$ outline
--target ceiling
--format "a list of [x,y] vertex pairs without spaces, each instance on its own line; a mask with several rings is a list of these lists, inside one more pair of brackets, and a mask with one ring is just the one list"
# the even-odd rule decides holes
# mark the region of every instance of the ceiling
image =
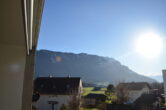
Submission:
[[4,44],[19,45],[25,45],[26,43],[26,39],[25,41],[26,36],[25,36],[24,19],[24,12],[23,12],[24,10],[22,1],[24,0],[1,0],[0,7],[0,44]]

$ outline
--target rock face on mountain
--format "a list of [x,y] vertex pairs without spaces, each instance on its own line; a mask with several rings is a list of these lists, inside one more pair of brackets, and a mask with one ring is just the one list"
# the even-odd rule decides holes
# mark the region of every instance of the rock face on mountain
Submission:
[[36,64],[35,77],[38,77],[49,76],[49,75],[57,77],[62,76],[66,76],[70,75],[72,77],[80,77],[84,80],[83,81],[101,84],[115,83],[114,84],[121,82],[152,82],[156,81],[152,79],[138,74],[135,72],[131,70],[126,66],[122,65],[121,63],[114,59],[113,58],[103,57],[95,55],[91,55],[83,53],[77,54],[70,53],[56,52],[45,50],[39,50],[41,51],[37,51],[36,58]]

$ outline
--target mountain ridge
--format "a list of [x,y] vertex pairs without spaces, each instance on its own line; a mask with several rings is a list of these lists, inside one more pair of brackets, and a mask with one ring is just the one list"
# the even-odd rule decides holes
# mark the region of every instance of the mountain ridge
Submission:
[[61,76],[66,76],[70,75],[73,77],[80,77],[84,80],[82,81],[97,83],[103,84],[123,82],[155,82],[155,80],[151,78],[141,75],[133,71],[129,68],[127,66],[123,65],[118,61],[112,58],[108,57],[103,57],[101,56],[84,53],[75,54],[70,52],[58,52],[46,50],[38,50],[36,54],[36,66],[35,77],[43,76],[47,76],[51,75],[56,77]]

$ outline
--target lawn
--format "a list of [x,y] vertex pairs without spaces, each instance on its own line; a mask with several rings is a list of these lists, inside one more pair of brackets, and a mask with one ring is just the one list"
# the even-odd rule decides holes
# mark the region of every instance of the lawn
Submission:
[[[106,88],[101,88],[100,90],[94,91],[93,92],[94,87],[84,87],[83,90],[82,96],[85,96],[89,94],[89,93],[100,94],[105,94]],[[106,103],[110,103],[108,104],[113,103],[111,102],[117,99],[117,98],[115,93],[111,93],[111,97],[110,95],[111,99],[112,100],[106,100]],[[91,109],[85,108],[87,109],[80,109],[83,110],[99,110],[97,109]]]
[[80,108],[80,110],[99,110],[101,109],[95,108]]
[[101,88],[101,90],[93,91],[94,87],[86,87],[82,89],[84,90],[83,91],[82,96],[85,96],[89,94],[90,93],[100,94],[104,94],[106,89],[107,88]]

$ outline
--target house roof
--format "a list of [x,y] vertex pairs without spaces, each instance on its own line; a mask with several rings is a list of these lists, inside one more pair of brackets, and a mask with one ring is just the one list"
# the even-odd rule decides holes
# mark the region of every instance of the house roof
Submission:
[[36,78],[34,82],[34,90],[40,93],[41,94],[52,94],[57,95],[70,94],[75,92],[77,93],[79,89],[81,79],[78,77],[38,77],[40,78]]
[[96,99],[106,99],[107,96],[103,94],[99,94],[89,93],[89,94],[85,96],[85,98]]
[[126,88],[130,90],[141,90],[145,87],[149,87],[147,88],[151,89],[150,85],[148,83],[144,82],[133,82],[129,83],[121,83],[117,86],[121,86]]
[[156,95],[154,94],[142,94],[137,100],[136,99],[134,103],[138,105],[145,104],[150,104],[154,103],[157,99]]

